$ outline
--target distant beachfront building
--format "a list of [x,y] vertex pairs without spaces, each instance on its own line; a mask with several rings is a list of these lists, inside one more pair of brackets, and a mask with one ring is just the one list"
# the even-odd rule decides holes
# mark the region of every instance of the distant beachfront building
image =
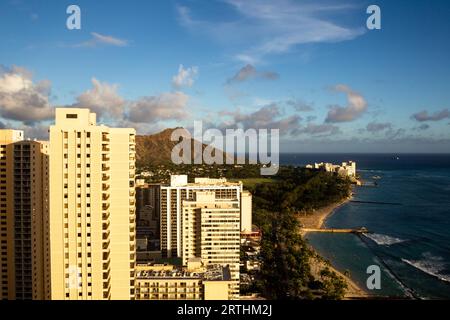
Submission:
[[323,170],[327,172],[333,172],[338,174],[342,176],[355,177],[356,177],[356,162],[352,161],[348,161],[350,162],[344,162],[343,161],[341,165],[335,165],[331,163],[315,163],[314,165],[308,164],[306,168]]

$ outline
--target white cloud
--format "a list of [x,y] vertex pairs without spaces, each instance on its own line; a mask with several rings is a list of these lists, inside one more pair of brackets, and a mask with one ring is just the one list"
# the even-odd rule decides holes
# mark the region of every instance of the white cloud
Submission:
[[371,122],[367,124],[366,129],[367,131],[371,133],[375,133],[383,131],[387,129],[392,129],[392,127],[393,127],[391,123],[385,123]]
[[247,65],[243,67],[231,78],[226,82],[229,84],[243,82],[252,79],[257,78],[271,80],[275,80],[279,78],[279,77],[278,73],[273,72],[269,71],[257,71],[255,67],[251,64],[247,64]]
[[307,134],[315,136],[315,135],[319,135],[323,136],[328,135],[336,135],[342,132],[340,130],[337,126],[329,124],[316,124],[309,122],[305,128],[300,128],[294,133],[299,134]]
[[50,81],[46,80],[35,83],[32,80],[31,72],[23,68],[14,66],[10,69],[0,66],[0,114],[4,119],[20,121],[27,124],[31,124],[35,122],[50,119],[53,115],[54,109],[50,106],[49,99],[51,89],[51,85]]
[[354,91],[347,85],[340,84],[334,87],[335,91],[344,93],[347,95],[348,105],[344,107],[337,105],[331,106],[326,119],[326,122],[332,123],[341,122],[349,122],[354,120],[360,117],[363,113],[367,111],[367,103],[363,96],[358,93]]
[[291,99],[286,101],[286,104],[294,108],[296,111],[301,112],[307,112],[312,111],[315,109],[312,107],[312,103],[306,103],[305,101],[301,100],[295,100]]
[[122,118],[126,101],[117,93],[118,85],[99,81],[93,77],[91,81],[93,86],[92,89],[86,91],[77,97],[77,101],[72,107],[89,108],[96,113],[99,118],[114,118],[118,119]]
[[272,103],[261,108],[251,113],[243,113],[239,110],[235,111],[223,111],[218,114],[222,117],[228,117],[232,120],[224,121],[218,125],[221,128],[264,129],[279,129],[282,135],[288,135],[293,133],[299,126],[300,121],[302,120],[300,116],[294,115],[283,117],[283,112],[276,103]]
[[182,64],[180,64],[178,72],[172,79],[172,84],[175,88],[179,89],[182,87],[192,87],[194,83],[195,79],[195,78],[198,74],[198,67],[196,66],[190,67],[185,69]]
[[432,121],[438,121],[450,118],[450,111],[447,109],[443,109],[443,110],[436,112],[433,114],[429,114],[429,112],[425,110],[417,113],[412,116],[413,119],[419,122]]
[[91,34],[92,38],[90,40],[74,45],[74,47],[95,47],[103,45],[116,46],[120,47],[124,47],[128,45],[128,41],[126,40],[115,37],[108,35],[103,35],[95,32],[91,32]]
[[181,120],[188,117],[187,106],[189,96],[181,92],[171,92],[159,94],[161,95],[144,97],[136,101],[130,103],[129,109],[128,120],[137,123],[154,123],[158,121],[171,120]]
[[287,52],[297,45],[310,43],[331,42],[336,42],[354,39],[365,32],[365,28],[349,28],[336,23],[333,18],[338,14],[345,13],[354,7],[345,4],[337,5],[330,5],[309,1],[303,1],[281,0],[277,1],[265,0],[224,0],[237,14],[237,18],[233,20],[222,21],[196,20],[192,15],[189,8],[184,6],[178,6],[178,15],[180,24],[196,32],[206,33],[215,40],[221,41],[225,44],[236,43],[241,45],[246,49],[235,54],[236,58],[246,63],[254,63],[261,60],[266,54],[278,54]]

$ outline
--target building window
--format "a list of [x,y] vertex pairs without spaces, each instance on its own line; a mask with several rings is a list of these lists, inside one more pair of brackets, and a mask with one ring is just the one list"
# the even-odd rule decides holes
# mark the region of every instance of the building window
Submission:
[[69,119],[77,119],[77,116],[79,115],[75,114],[66,114],[66,118]]

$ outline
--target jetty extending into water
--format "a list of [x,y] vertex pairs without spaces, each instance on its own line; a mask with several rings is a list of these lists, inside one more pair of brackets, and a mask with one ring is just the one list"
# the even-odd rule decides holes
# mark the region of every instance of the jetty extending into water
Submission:
[[364,227],[360,227],[362,228],[350,228],[346,229],[328,228],[302,228],[301,230],[304,232],[311,232],[330,233],[349,233],[360,234],[369,233],[368,229]]
[[350,200],[351,203],[369,204],[373,204],[386,205],[402,205],[401,203],[389,202],[370,201],[364,201],[354,200]]

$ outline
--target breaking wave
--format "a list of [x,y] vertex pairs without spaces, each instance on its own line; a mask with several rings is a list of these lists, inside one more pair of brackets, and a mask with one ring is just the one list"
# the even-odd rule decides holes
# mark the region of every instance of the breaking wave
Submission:
[[450,274],[443,274],[442,271],[446,269],[446,265],[443,261],[443,258],[439,257],[435,257],[429,254],[425,254],[426,259],[422,260],[415,260],[401,259],[402,261],[419,270],[442,281],[450,282]]
[[388,246],[400,243],[407,241],[407,240],[402,239],[386,235],[380,234],[364,234],[364,236],[365,236],[373,241],[377,244],[379,245]]

